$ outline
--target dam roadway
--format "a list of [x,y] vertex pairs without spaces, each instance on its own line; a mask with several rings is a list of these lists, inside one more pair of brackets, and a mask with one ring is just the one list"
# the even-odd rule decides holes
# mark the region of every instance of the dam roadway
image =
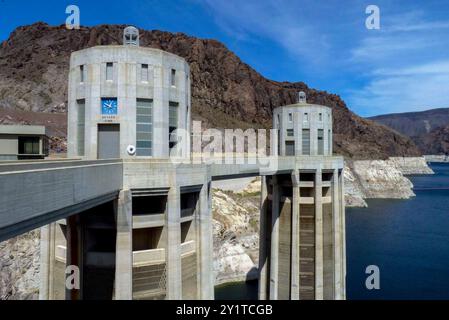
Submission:
[[[299,168],[306,168],[309,162],[311,171],[317,159],[309,157],[278,157],[276,168],[264,168],[257,164],[212,164],[208,165],[196,164],[179,164],[175,165],[170,161],[165,159],[139,160],[125,160],[121,159],[103,160],[79,160],[75,159],[30,161],[9,161],[0,163],[0,242],[31,230],[118,198],[119,191],[127,186],[127,181],[132,180],[135,188],[139,188],[139,181],[147,187],[149,180],[153,188],[165,188],[169,186],[167,177],[169,172],[175,172],[181,180],[186,178],[186,184],[191,185],[193,172],[198,171],[199,174],[206,174],[208,180],[222,180],[281,173],[287,173]],[[342,159],[338,157],[329,157],[323,165],[323,169],[334,169],[334,164],[341,166]]]

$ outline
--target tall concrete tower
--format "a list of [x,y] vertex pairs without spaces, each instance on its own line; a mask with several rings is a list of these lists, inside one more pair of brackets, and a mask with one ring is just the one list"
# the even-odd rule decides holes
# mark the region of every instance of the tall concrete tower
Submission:
[[259,281],[259,299],[289,299],[296,300],[325,299],[345,299],[345,235],[343,171],[343,162],[341,157],[332,157],[332,113],[329,107],[307,103],[305,93],[301,91],[298,95],[298,103],[279,107],[274,110],[273,126],[279,132],[277,141],[272,141],[272,147],[281,157],[294,156],[297,164],[295,169],[289,174],[280,174],[262,177],[261,215],[259,265],[260,276]]
[[[84,208],[77,213],[43,228],[41,241],[48,260],[43,259],[43,277],[41,295],[43,299],[213,299],[212,238],[210,207],[210,178],[206,166],[175,166],[168,157],[182,144],[184,155],[190,155],[190,143],[188,138],[181,140],[174,130],[190,132],[190,67],[182,57],[156,49],[139,47],[139,33],[135,27],[127,27],[123,34],[123,46],[98,46],[71,53],[68,95],[68,156],[85,160],[110,159],[105,163],[118,163],[117,170],[123,185],[115,199],[92,208]],[[79,266],[82,281],[81,290],[68,290],[64,288],[64,268],[69,265]]]
[[178,143],[183,143],[184,152],[189,154],[190,141],[177,141],[172,132],[177,129],[183,129],[190,133],[190,67],[183,58],[161,50],[139,47],[139,35],[136,27],[127,27],[123,34],[124,46],[98,46],[74,52],[70,59],[68,110],[68,156],[89,159],[124,158],[168,158],[171,149]]

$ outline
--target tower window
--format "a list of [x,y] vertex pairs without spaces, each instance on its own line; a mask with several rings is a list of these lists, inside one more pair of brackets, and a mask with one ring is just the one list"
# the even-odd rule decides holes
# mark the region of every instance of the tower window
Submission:
[[322,113],[319,113],[319,121],[322,121]]
[[307,121],[309,120],[308,113],[304,113],[304,120]]
[[137,99],[136,108],[136,156],[152,156],[152,133],[153,129],[152,116],[152,110],[153,104],[152,100],[142,99]]
[[292,122],[293,121],[293,117],[292,113],[289,113],[288,116],[289,122]]
[[176,144],[177,142],[176,136],[172,133],[177,129],[178,123],[178,108],[179,104],[176,102],[169,102],[169,148],[173,148]]
[[318,155],[323,155],[324,153],[324,134],[323,129],[318,129]]
[[171,69],[171,75],[170,80],[171,86],[176,86],[176,71],[175,69]]
[[308,129],[303,129],[302,132],[302,154],[305,155],[310,155],[310,130]]
[[144,82],[148,82],[149,78],[149,75],[148,64],[142,64],[141,67],[141,81]]
[[106,80],[108,81],[112,81],[113,79],[113,64],[112,62],[108,62],[106,65]]
[[292,137],[294,136],[294,129],[287,129],[287,136]]
[[84,83],[84,65],[81,65],[80,68],[80,83]]
[[285,144],[285,155],[288,156],[294,156],[295,154],[295,142],[293,141],[286,141]]
[[84,156],[85,154],[85,100],[83,99],[81,100],[77,100],[77,150],[78,156]]

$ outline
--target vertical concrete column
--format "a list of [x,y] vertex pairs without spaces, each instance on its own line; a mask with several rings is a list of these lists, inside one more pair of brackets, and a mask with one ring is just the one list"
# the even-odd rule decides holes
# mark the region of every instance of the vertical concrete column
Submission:
[[[88,88],[86,86],[85,97],[85,140],[84,144],[85,148],[85,159],[97,159],[98,153],[98,117],[101,112],[99,111],[101,102],[102,90],[105,86],[105,81],[102,81],[102,74],[105,78],[106,68],[106,64],[92,64],[88,66],[89,80]],[[114,71],[118,68],[114,67]],[[115,79],[114,84],[117,83]]]
[[293,112],[293,125],[294,131],[295,151],[295,156],[297,156],[301,155],[302,151],[301,130],[302,132],[302,120],[300,116],[300,112]]
[[259,300],[267,300],[267,248],[266,237],[268,221],[267,220],[267,203],[268,199],[267,180],[267,176],[261,176],[261,185],[260,208],[260,226],[259,249],[259,286],[258,291]]
[[334,169],[332,179],[332,208],[334,245],[334,299],[338,300],[342,299],[342,289],[341,285],[342,275],[342,256],[341,223],[339,185],[338,169]]
[[120,119],[120,158],[129,158],[133,157],[129,155],[126,150],[128,145],[136,145],[136,114],[137,94],[136,85],[137,87],[136,77],[138,68],[136,63],[123,62],[125,63],[117,63],[117,73],[118,71],[117,86],[118,112]]
[[116,260],[115,283],[115,300],[132,300],[132,275],[133,257],[132,234],[132,197],[130,189],[120,190],[117,208],[117,226],[116,249]]
[[214,284],[213,261],[213,244],[212,221],[211,196],[211,189],[210,182],[205,182],[202,187],[200,193],[200,221],[199,225],[200,233],[200,237],[198,240],[200,243],[200,263],[199,267],[200,277],[200,288],[199,297],[203,300],[210,300],[214,299]]
[[300,263],[299,244],[300,240],[299,238],[300,222],[299,213],[300,207],[299,200],[300,196],[299,183],[300,179],[299,170],[292,171],[292,231],[291,264],[291,300],[299,300],[299,295]]
[[277,179],[277,176],[273,175],[272,178],[272,219],[271,224],[272,228],[271,239],[271,248],[270,271],[270,300],[278,300],[278,286],[279,252],[279,214],[280,190]]
[[53,282],[53,267],[55,259],[55,223],[53,223],[40,228],[40,279],[39,296],[39,300],[48,300],[52,298]]
[[323,253],[323,223],[322,200],[322,171],[320,166],[315,173],[315,181],[314,185],[315,189],[315,200],[314,198],[315,206],[315,300],[321,300],[324,298],[323,283],[324,278]]
[[178,300],[182,299],[182,280],[181,257],[181,238],[180,215],[180,189],[176,183],[175,177],[170,183],[171,187],[168,193],[166,218],[167,222],[167,243],[166,254],[167,276],[167,300]]
[[153,72],[154,80],[153,95],[154,99],[153,100],[153,155],[156,155],[160,157],[168,157],[168,144],[167,140],[168,136],[168,101],[163,97],[167,96],[164,93],[165,83],[168,83],[168,79],[165,79],[166,77],[163,66],[154,66]]
[[345,212],[345,202],[344,179],[344,167],[339,176],[339,191],[340,197],[339,201],[340,205],[340,214],[341,220],[340,218],[341,228],[341,245],[342,267],[341,281],[342,293],[342,299],[346,299],[346,235]]
[[287,113],[283,112],[283,110],[281,110],[279,114],[280,116],[280,129],[279,133],[280,139],[279,138],[280,148],[280,156],[285,156],[286,152],[285,143],[286,134],[286,130],[287,116],[288,116]]
[[[280,154],[278,154],[278,150],[279,136],[280,122],[277,127],[275,124],[274,128],[272,128],[276,130],[271,131],[270,134],[270,154],[280,156]],[[275,123],[276,124],[277,124],[277,121],[278,113],[274,113],[273,116]]]
[[78,127],[77,123],[78,115],[78,110],[76,107],[76,93],[77,83],[74,69],[71,65],[70,73],[69,71],[68,89],[67,124],[67,155],[69,158],[73,157],[77,155],[78,141],[77,137],[78,133]]

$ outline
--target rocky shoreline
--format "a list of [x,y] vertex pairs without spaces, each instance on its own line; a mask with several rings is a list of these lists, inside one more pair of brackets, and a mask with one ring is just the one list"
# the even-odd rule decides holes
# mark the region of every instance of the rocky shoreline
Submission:
[[414,196],[413,184],[405,175],[433,174],[434,173],[427,164],[424,157],[392,157],[386,160],[347,160],[345,163],[345,182],[346,206],[351,207],[367,207],[366,199],[380,198],[389,199],[407,199]]
[[424,155],[425,160],[428,162],[445,163],[449,163],[449,155]]

